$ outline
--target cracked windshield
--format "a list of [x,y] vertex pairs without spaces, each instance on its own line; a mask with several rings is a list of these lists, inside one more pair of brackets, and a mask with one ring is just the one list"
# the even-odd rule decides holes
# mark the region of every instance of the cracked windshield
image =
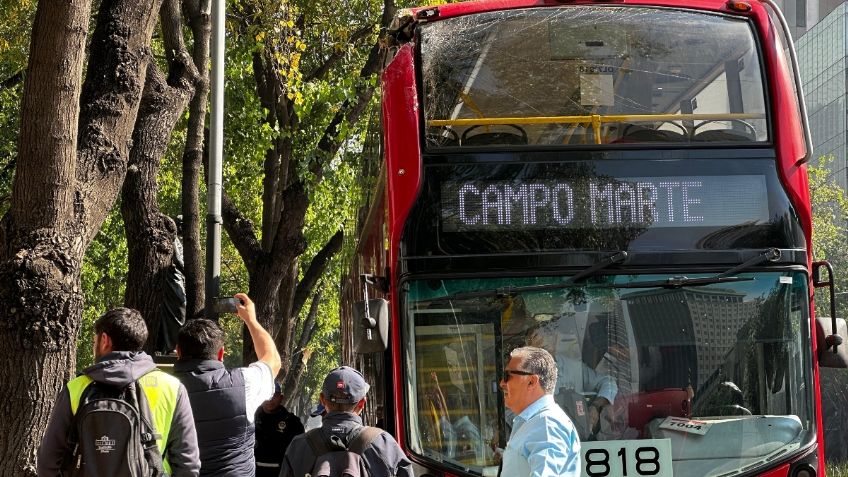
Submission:
[[757,49],[750,24],[737,18],[667,9],[635,7],[576,7],[508,10],[435,22],[421,27],[422,77],[428,147],[621,144],[646,143],[741,143],[760,142],[768,140],[762,77]]
[[527,345],[543,347],[555,357],[558,375],[553,399],[569,415],[581,437],[586,475],[734,476],[790,453],[815,437],[811,399],[812,385],[810,348],[807,276],[800,271],[738,273],[731,282],[716,282],[711,274],[690,274],[687,281],[678,275],[625,275],[594,277],[574,283],[567,277],[480,278],[411,280],[404,284],[404,335],[408,341],[406,392],[411,450],[423,457],[481,475],[496,475],[499,455],[509,435],[513,415],[505,408],[499,383],[511,349]]

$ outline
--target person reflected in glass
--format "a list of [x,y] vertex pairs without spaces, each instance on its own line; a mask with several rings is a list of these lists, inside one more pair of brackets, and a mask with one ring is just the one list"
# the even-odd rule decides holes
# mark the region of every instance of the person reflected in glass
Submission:
[[545,349],[554,356],[558,373],[558,382],[554,393],[555,399],[572,419],[582,439],[587,440],[595,440],[601,426],[601,413],[613,403],[618,393],[616,381],[611,375],[599,372],[584,363],[577,334],[564,323],[553,322],[533,329],[527,335],[527,345]]
[[500,476],[509,477],[579,477],[581,473],[580,438],[571,420],[553,398],[557,380],[557,366],[551,354],[543,349],[535,347],[522,347],[511,351],[500,382],[504,397],[504,404],[515,416],[512,422],[512,429],[503,454]]

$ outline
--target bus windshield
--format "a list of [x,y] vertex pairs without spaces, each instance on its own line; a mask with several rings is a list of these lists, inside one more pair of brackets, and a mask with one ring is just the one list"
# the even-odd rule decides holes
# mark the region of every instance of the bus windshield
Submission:
[[[815,438],[807,276],[803,271],[739,272],[734,281],[682,280],[682,274],[605,275],[571,283],[566,276],[408,280],[402,286],[406,371],[407,444],[413,453],[451,469],[477,475],[496,475],[498,448],[505,447],[513,414],[505,408],[499,383],[511,349],[529,345],[545,348],[556,358],[558,376],[553,398],[571,418],[581,439],[585,475],[647,475],[685,477],[732,476],[787,458]],[[707,278],[713,274],[689,273],[686,278]],[[601,409],[598,416],[591,416],[592,405]]]
[[427,147],[497,147],[662,143],[749,143],[769,140],[761,65],[752,27],[745,19],[677,9],[624,6],[569,6],[557,8],[529,8],[483,13],[424,24],[419,31]]

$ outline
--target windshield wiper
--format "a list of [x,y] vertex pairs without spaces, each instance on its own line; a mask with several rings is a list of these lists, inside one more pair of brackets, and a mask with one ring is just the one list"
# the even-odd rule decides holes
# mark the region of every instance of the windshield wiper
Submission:
[[574,287],[577,282],[595,274],[599,271],[612,265],[621,263],[625,261],[628,255],[626,251],[619,251],[605,258],[585,269],[580,271],[563,282],[551,284],[520,286],[507,286],[489,290],[484,290],[468,292],[461,292],[434,299],[437,301],[483,297],[497,297],[510,296],[518,293],[544,291]]
[[663,280],[648,281],[617,284],[605,284],[592,286],[598,288],[652,288],[656,287],[669,288],[680,288],[684,286],[698,286],[722,283],[744,281],[753,281],[754,277],[744,277],[730,276],[751,267],[766,262],[774,262],[779,260],[781,256],[780,250],[776,248],[769,248],[758,255],[724,272],[710,277],[694,278],[690,278],[683,276],[673,277]]
[[630,288],[680,288],[684,286],[699,286],[720,283],[744,281],[751,281],[755,279],[748,277],[721,277],[717,276],[698,278],[691,278],[684,276],[679,276],[661,280],[614,284],[602,284],[589,286],[592,288],[621,288],[625,289]]

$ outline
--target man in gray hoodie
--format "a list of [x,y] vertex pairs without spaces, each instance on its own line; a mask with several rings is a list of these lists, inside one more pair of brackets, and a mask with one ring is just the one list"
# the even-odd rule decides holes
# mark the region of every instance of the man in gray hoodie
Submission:
[[116,308],[104,314],[95,322],[94,346],[95,364],[85,369],[80,376],[70,381],[58,396],[50,417],[44,438],[38,452],[37,461],[37,476],[42,477],[59,476],[63,460],[68,452],[68,434],[84,389],[94,381],[120,387],[138,381],[150,404],[152,417],[161,438],[157,439],[158,447],[162,453],[166,472],[175,477],[193,477],[198,475],[200,466],[197,438],[191,409],[185,388],[177,379],[157,369],[150,356],[141,350],[148,336],[147,327],[139,312],[128,308]]

